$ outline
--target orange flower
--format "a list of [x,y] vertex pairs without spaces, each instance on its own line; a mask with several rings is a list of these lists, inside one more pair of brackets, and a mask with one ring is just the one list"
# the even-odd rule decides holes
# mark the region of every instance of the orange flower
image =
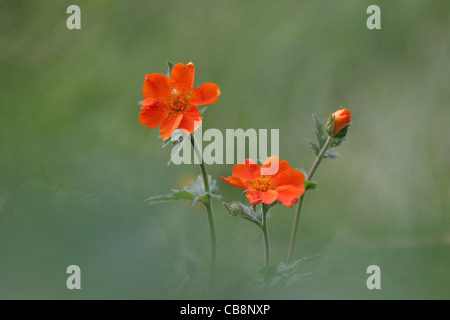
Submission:
[[[290,208],[296,203],[299,197],[305,192],[305,188],[303,184],[305,180],[305,176],[299,171],[290,167],[288,161],[280,161],[278,157],[272,156],[265,161],[261,166],[257,165],[253,160],[247,159],[244,164],[238,164],[233,167],[232,175],[227,178],[222,177],[222,180],[238,188],[247,189],[246,195],[251,204],[256,205],[262,202],[266,204],[270,204],[277,201]],[[273,162],[278,163],[278,169],[273,175],[263,175],[264,172],[273,165]]]
[[351,113],[347,108],[343,108],[345,109],[338,110],[331,115],[335,117],[334,125],[333,134],[335,134],[340,131],[343,127],[349,124],[351,120]]
[[143,95],[144,99],[142,103],[141,112],[139,116],[139,121],[151,129],[160,127],[160,135],[163,140],[168,139],[177,128],[186,130],[190,133],[194,132],[201,124],[202,118],[197,106],[211,104],[216,102],[221,93],[218,85],[211,83],[206,83],[194,89],[194,81],[195,69],[193,63],[191,62],[186,65],[179,63],[174,66],[171,73],[171,79],[164,75],[156,73],[150,75],[146,75],[143,87]]

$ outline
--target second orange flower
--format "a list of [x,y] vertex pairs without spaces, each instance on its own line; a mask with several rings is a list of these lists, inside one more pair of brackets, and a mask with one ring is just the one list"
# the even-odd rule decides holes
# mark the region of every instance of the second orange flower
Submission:
[[[305,176],[298,170],[291,168],[288,161],[280,161],[278,157],[272,156],[265,161],[261,166],[257,165],[253,160],[247,159],[244,164],[238,164],[233,167],[232,175],[227,178],[222,177],[222,180],[233,186],[247,190],[246,195],[251,204],[256,205],[262,202],[265,204],[270,204],[277,201],[290,208],[297,202],[299,197],[305,192],[305,188],[303,184],[305,180]],[[273,175],[264,175],[263,170],[271,167],[273,161],[278,162],[278,169]]]

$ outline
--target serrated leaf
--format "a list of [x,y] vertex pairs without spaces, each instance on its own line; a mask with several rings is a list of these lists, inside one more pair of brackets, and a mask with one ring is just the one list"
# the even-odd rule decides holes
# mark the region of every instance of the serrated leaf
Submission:
[[312,261],[313,260],[320,256],[320,254],[317,254],[317,255],[310,257],[305,257],[303,258],[292,262],[288,265],[284,264],[283,262],[279,264],[278,268],[277,269],[277,273],[282,274],[289,274],[296,271],[300,265],[306,262]]
[[183,189],[195,195],[197,200],[199,200],[204,203],[206,204],[208,200],[208,196],[210,196],[218,199],[222,198],[217,193],[218,188],[216,180],[213,180],[209,174],[208,176],[209,188],[210,190],[208,194],[205,190],[203,179],[201,175],[198,175],[198,176],[195,182],[191,180],[191,186],[187,186]]
[[323,147],[325,143],[327,138],[326,135],[323,125],[316,115],[314,114],[313,113],[313,118],[315,127],[315,131],[314,132],[317,139],[319,145],[318,147],[319,151]]
[[258,270],[258,273],[261,278],[265,288],[272,291],[276,289],[284,288],[296,281],[301,279],[309,273],[298,274],[299,269],[302,264],[310,261],[318,257],[318,255],[311,257],[306,257],[302,259],[292,262],[288,265],[282,262],[277,266],[263,267]]
[[195,199],[195,195],[187,191],[183,190],[172,190],[172,194],[162,195],[158,195],[152,196],[144,200],[145,201],[146,201],[150,204],[154,204],[166,202],[170,201],[183,199],[184,200],[191,200]]
[[258,218],[259,215],[257,210],[255,213],[255,211],[252,207],[248,206],[246,206],[242,204],[241,211],[241,217],[245,219],[249,220],[253,222],[257,222],[261,223],[262,219]]
[[318,134],[316,130],[315,132],[316,138],[319,144],[319,149],[322,149],[325,143],[326,139]]
[[313,118],[316,130],[319,136],[325,136],[325,131],[323,125],[316,115],[314,113],[312,116]]
[[312,141],[307,139],[307,141],[310,146],[314,152],[316,156],[319,154],[320,150],[318,146],[313,142]]
[[316,182],[312,181],[305,180],[304,183],[305,189],[305,193],[308,190],[316,190],[318,188],[318,184]]
[[209,201],[208,196],[214,197],[220,199],[221,197],[220,195],[216,194],[217,190],[216,181],[211,179],[209,175],[210,190],[209,194],[205,192],[204,184],[201,175],[199,175],[194,183],[192,180],[190,186],[184,186],[183,190],[179,190],[173,189],[171,194],[163,195],[159,195],[153,196],[145,200],[152,204],[160,203],[175,200],[191,200],[192,205],[199,201],[205,204]]
[[219,188],[219,187],[216,180],[212,179],[210,175],[208,175],[208,179],[209,183],[210,193],[209,191],[210,196],[214,197],[215,198],[220,199],[221,197],[217,192]]
[[195,197],[192,202],[192,206],[193,205],[198,201],[205,203],[208,201],[207,194],[205,191],[203,180],[200,174],[195,181],[191,181],[191,185],[189,186],[185,186],[184,189],[186,191],[192,193]]

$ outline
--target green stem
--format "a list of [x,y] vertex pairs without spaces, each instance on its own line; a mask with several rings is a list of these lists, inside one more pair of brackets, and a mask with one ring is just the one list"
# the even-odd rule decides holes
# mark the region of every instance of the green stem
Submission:
[[263,213],[262,220],[262,226],[261,230],[262,230],[264,241],[264,266],[267,267],[270,265],[270,243],[268,229],[267,219],[268,211],[269,211],[267,206],[266,205],[262,203],[262,215]]
[[205,204],[205,208],[207,213],[209,225],[210,237],[210,259],[209,264],[208,287],[208,292],[211,292],[213,287],[215,267],[216,251],[216,238],[214,218],[214,213],[213,209],[212,198],[210,195],[210,188],[209,184],[208,173],[201,154],[195,142],[195,138],[192,133],[190,136],[192,147],[199,161],[200,169],[204,184],[205,192],[206,192],[208,201]]
[[[288,248],[287,265],[291,262],[295,244],[299,221],[300,221],[300,217],[306,191],[305,191],[298,201],[294,218],[291,234],[289,249]],[[311,181],[311,180],[321,161],[325,153],[333,140],[329,135],[323,147],[315,160],[307,177],[306,178],[307,181]]]
[[322,149],[319,154],[315,160],[311,169],[307,177],[307,179],[309,182],[312,178],[322,159],[325,153],[333,140],[329,135]]

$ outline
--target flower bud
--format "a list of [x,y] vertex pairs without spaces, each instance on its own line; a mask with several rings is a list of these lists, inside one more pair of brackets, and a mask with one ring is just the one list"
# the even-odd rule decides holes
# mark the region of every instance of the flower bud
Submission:
[[345,109],[338,110],[332,114],[328,121],[326,125],[326,131],[329,136],[335,138],[344,138],[347,132],[348,127],[350,124],[351,118],[351,114],[348,109],[344,108]]
[[241,206],[240,202],[236,201],[235,202],[229,203],[227,203],[223,202],[223,204],[227,210],[230,215],[232,216],[236,216],[240,214],[241,210]]

